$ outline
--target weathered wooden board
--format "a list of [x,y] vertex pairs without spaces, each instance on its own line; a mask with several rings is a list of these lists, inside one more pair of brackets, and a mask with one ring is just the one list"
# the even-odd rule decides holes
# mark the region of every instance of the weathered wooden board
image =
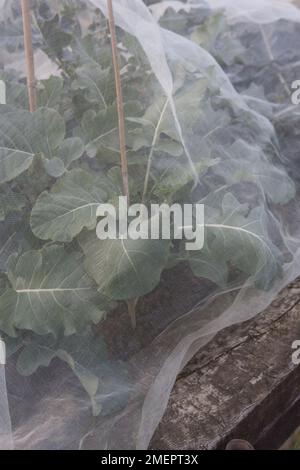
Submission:
[[300,423],[300,367],[292,363],[292,343],[296,340],[300,340],[300,280],[297,280],[282,292],[269,308],[253,320],[238,326],[232,327],[219,334],[206,347],[201,350],[185,368],[178,379],[171,396],[167,410],[151,444],[151,449],[221,449],[231,438],[243,438],[249,440],[259,449],[278,448]]

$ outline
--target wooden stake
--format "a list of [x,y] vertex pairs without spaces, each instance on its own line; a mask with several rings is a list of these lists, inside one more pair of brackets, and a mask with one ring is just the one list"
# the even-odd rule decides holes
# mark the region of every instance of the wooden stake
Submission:
[[118,60],[117,45],[116,30],[114,17],[112,0],[107,0],[109,26],[111,39],[112,53],[115,81],[116,88],[117,108],[118,112],[119,134],[120,149],[121,163],[121,167],[123,186],[124,195],[127,196],[129,205],[129,198],[128,165],[126,151],[126,144],[125,121],[124,108],[122,88],[121,79],[120,69]]
[[31,21],[30,16],[29,0],[21,0],[21,4],[23,20],[24,37],[25,55],[27,74],[27,83],[29,100],[29,104],[30,112],[34,112],[37,108],[36,87],[34,59],[32,41]]

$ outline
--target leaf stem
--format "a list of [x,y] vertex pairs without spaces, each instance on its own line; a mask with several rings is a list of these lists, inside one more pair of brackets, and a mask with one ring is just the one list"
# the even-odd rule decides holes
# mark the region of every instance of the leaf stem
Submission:
[[21,0],[21,4],[23,21],[24,37],[25,55],[27,74],[27,84],[29,100],[29,106],[30,112],[36,111],[37,107],[36,87],[35,72],[34,59],[32,41],[31,21],[30,16],[29,0]]
[[[261,24],[260,29],[263,39],[264,44],[269,58],[272,64],[275,64],[275,59],[271,46],[264,28]],[[278,70],[276,70],[277,75],[279,79],[285,90],[286,94],[290,97],[290,89],[288,84],[281,72]]]
[[150,153],[148,159],[146,174],[144,184],[143,194],[142,199],[142,203],[144,203],[147,194],[151,169],[153,157],[155,150],[155,146],[158,140],[160,127],[165,113],[167,109],[169,102],[169,98],[167,98],[164,104],[161,112],[159,118],[157,125],[156,124],[154,135],[152,140]]
[[128,170],[128,165],[126,151],[126,143],[125,122],[124,107],[122,87],[121,80],[120,68],[118,59],[116,31],[113,8],[112,0],[107,0],[108,16],[109,26],[111,39],[112,55],[116,89],[117,107],[118,112],[119,132],[120,151],[121,161],[121,167],[123,186],[124,195],[128,197],[128,204],[130,195],[129,193]]

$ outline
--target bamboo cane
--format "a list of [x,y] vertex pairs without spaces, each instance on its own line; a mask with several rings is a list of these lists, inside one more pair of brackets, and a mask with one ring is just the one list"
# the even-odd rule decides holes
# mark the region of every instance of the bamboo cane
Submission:
[[122,88],[121,79],[120,68],[118,59],[116,31],[113,8],[112,0],[107,0],[109,26],[111,39],[112,53],[115,80],[118,116],[119,136],[120,149],[121,169],[124,195],[127,196],[128,204],[130,195],[129,193],[128,170],[128,165],[126,151],[126,142],[125,123],[124,108]]
[[21,4],[23,21],[24,37],[25,55],[27,75],[27,83],[29,102],[29,106],[30,112],[36,111],[37,107],[36,87],[35,72],[34,59],[32,41],[31,21],[30,16],[29,0],[21,0]]

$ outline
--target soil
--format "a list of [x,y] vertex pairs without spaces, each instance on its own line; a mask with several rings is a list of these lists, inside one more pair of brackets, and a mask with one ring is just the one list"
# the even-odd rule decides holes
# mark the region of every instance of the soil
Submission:
[[155,290],[139,300],[137,307],[137,328],[133,330],[127,308],[126,303],[121,303],[114,311],[110,313],[105,321],[100,323],[96,328],[97,333],[103,335],[105,341],[114,359],[126,359],[151,343],[151,341],[173,321],[191,309],[213,290],[214,285],[208,281],[194,276],[188,264],[182,264],[174,268],[166,271],[162,275],[159,286]]

